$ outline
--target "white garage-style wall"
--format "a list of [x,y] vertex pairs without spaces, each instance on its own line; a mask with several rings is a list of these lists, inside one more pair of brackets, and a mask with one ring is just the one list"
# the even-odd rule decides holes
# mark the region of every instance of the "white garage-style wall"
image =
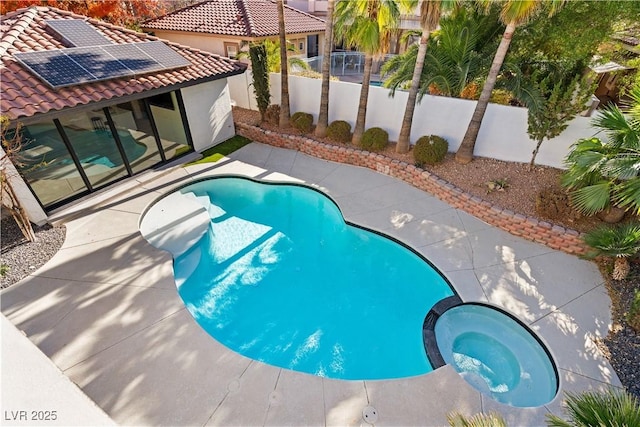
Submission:
[[181,89],[181,91],[195,151],[203,151],[235,135],[227,79],[221,79],[202,84]]

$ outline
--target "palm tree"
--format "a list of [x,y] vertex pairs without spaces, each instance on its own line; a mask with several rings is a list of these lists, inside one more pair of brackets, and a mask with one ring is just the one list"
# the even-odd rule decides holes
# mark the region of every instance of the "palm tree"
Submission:
[[290,106],[288,80],[288,70],[286,33],[285,30],[284,4],[284,0],[277,0],[276,2],[277,6],[279,31],[281,75],[281,98],[280,109],[279,126],[284,127],[289,123],[290,115]]
[[[514,33],[518,25],[525,23],[545,4],[549,4],[549,15],[552,16],[566,0],[507,0],[502,3],[500,17],[501,21],[506,24],[502,39],[495,54],[489,73],[486,79],[479,99],[474,110],[471,121],[455,157],[459,163],[469,163],[473,158],[473,152],[482,121],[488,105],[491,95]],[[487,8],[497,1],[491,0],[482,0]]]
[[322,86],[321,93],[320,108],[317,125],[315,131],[315,135],[318,137],[325,137],[327,133],[328,121],[329,96],[330,76],[331,54],[333,42],[333,18],[334,0],[328,0],[326,20],[325,37],[323,53],[322,74]]
[[566,405],[569,419],[565,420],[555,415],[547,414],[547,425],[553,427],[598,426],[602,427],[627,426],[640,426],[640,403],[637,398],[625,391],[616,391],[610,390],[604,393],[593,392],[589,391],[577,394],[567,393]]
[[628,210],[635,214],[640,214],[640,85],[636,85],[630,92],[631,102],[626,115],[619,107],[612,105],[605,108],[593,121],[593,126],[604,132],[609,140],[604,142],[597,138],[582,139],[575,144],[565,160],[567,170],[562,177],[562,185],[570,190],[572,204],[581,213],[591,215],[605,210],[612,206]]
[[[491,16],[482,16],[474,12],[470,13],[464,8],[457,8],[455,12],[443,18],[440,23],[440,29],[432,34],[421,75],[417,99],[419,103],[425,94],[433,93],[432,88],[438,95],[466,98],[473,94],[471,87],[476,85],[476,81],[482,77],[488,67],[481,52],[489,49],[493,50],[493,40],[499,25]],[[412,45],[407,51],[388,60],[384,65],[382,70],[385,77],[385,87],[390,88],[393,96],[396,89],[408,87],[411,81],[418,52],[418,46]]]
[[335,30],[337,35],[349,46],[354,46],[364,52],[365,56],[362,87],[361,87],[357,117],[351,142],[358,145],[364,132],[371,74],[374,57],[381,56],[384,52],[384,48],[388,46],[391,33],[399,19],[401,10],[409,12],[416,4],[415,0],[339,0],[336,5],[336,12]]
[[612,277],[615,280],[622,280],[626,278],[630,269],[628,258],[637,254],[640,250],[640,224],[636,223],[628,223],[623,225],[613,226],[605,226],[597,228],[587,233],[584,237],[584,242],[592,248],[592,251],[586,254],[586,257],[593,258],[600,256],[610,257],[615,259]]
[[410,144],[410,135],[417,96],[420,86],[421,77],[427,51],[427,45],[431,32],[437,28],[441,17],[442,11],[448,9],[453,4],[458,3],[454,0],[420,0],[420,17],[421,35],[415,64],[406,106],[396,149],[397,153],[405,153],[409,150]]

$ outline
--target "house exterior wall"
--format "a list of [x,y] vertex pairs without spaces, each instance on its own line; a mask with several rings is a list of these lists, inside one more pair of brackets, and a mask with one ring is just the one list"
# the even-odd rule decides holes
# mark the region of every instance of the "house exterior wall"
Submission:
[[[529,162],[536,143],[527,135],[527,109],[493,104],[489,104],[478,136],[474,153],[478,156],[523,163]],[[475,101],[437,96],[426,96],[416,106],[411,134],[412,144],[422,135],[438,135],[448,140],[450,153],[457,151],[469,123],[475,107]],[[408,93],[397,90],[394,97],[389,97],[389,89],[371,86],[368,101],[366,128],[381,127],[389,133],[390,140],[394,141],[398,139]],[[573,143],[579,139],[593,136],[596,130],[591,127],[591,117],[579,117],[573,119],[566,130],[557,137],[544,142],[536,158],[536,163],[559,168],[564,168],[563,161]],[[330,81],[329,121],[344,120],[355,126],[361,85],[347,82]],[[311,113],[317,121],[320,102],[321,80],[289,75],[290,108],[292,113],[301,111]],[[238,81],[231,86],[231,97],[239,107],[257,109],[252,91]],[[271,104],[280,104],[280,74],[271,74],[270,79]],[[243,75],[234,78],[245,78],[247,83],[251,81],[250,70]]]
[[[35,197],[26,184],[12,163],[6,159],[7,161],[2,161],[2,167],[6,168],[6,175],[17,197],[19,202],[27,214],[30,220],[37,225],[43,225],[47,221],[47,216]],[[0,158],[4,158],[5,152],[0,146]]]
[[155,35],[160,38],[184,45],[223,56],[226,56],[226,52],[224,46],[224,41],[240,44],[240,40],[238,39],[219,37],[212,35],[197,33],[190,33],[161,30],[154,30]]
[[211,147],[235,135],[227,79],[222,79],[184,88],[181,92],[195,150],[199,152]]
[[[223,56],[227,56],[226,44],[238,45],[238,51],[243,50],[247,50],[244,39],[225,36],[221,36],[212,34],[180,32],[176,31],[154,30],[154,34],[160,38],[191,47]],[[308,49],[307,42],[307,36],[312,34],[288,34],[287,39],[294,43],[295,51],[290,53],[293,56],[297,56],[306,57]],[[318,33],[318,51],[322,53],[324,44],[324,33]],[[304,49],[299,51],[299,43],[304,43]],[[277,37],[272,38],[277,40]]]

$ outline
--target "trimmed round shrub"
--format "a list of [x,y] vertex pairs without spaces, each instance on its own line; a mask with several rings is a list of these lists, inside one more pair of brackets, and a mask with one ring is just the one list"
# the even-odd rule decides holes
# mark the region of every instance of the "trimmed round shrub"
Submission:
[[302,112],[295,112],[291,117],[290,122],[293,127],[299,130],[304,133],[308,133],[311,131],[313,123],[313,117],[311,114]]
[[280,109],[280,105],[276,104],[272,104],[267,107],[265,114],[265,121],[273,125],[278,126],[279,124]]
[[378,127],[374,127],[366,130],[363,134],[360,144],[362,148],[366,150],[375,152],[384,150],[388,144],[389,140],[388,132],[383,129]]
[[341,143],[348,143],[351,139],[351,126],[348,122],[341,120],[337,120],[330,123],[327,129],[327,136],[330,140]]
[[448,151],[448,144],[447,140],[441,137],[433,135],[420,137],[416,143],[413,150],[414,158],[416,165],[420,166],[427,165],[432,165],[441,162],[445,157]]

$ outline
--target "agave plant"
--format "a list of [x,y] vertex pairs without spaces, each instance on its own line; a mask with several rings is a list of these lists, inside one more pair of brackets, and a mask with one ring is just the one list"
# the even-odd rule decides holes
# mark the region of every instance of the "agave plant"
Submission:
[[608,141],[603,141],[598,138],[582,139],[577,142],[565,160],[567,170],[562,178],[562,185],[570,190],[572,205],[581,213],[591,215],[603,211],[613,205],[640,215],[640,84],[630,91],[632,102],[626,114],[617,106],[606,107],[599,116],[594,119],[593,124],[607,135]]
[[610,390],[604,393],[592,392],[585,392],[577,394],[567,393],[566,404],[569,420],[565,420],[555,415],[547,415],[547,425],[554,427],[571,427],[594,426],[605,427],[640,426],[640,403],[637,398],[624,391],[616,391]]
[[584,237],[584,242],[593,249],[585,255],[589,258],[594,258],[598,256],[603,256],[610,257],[615,259],[612,277],[615,280],[622,280],[626,278],[629,272],[629,268],[628,258],[636,254],[640,251],[640,223],[629,223],[624,225],[612,226],[605,226],[597,228],[588,233]]

